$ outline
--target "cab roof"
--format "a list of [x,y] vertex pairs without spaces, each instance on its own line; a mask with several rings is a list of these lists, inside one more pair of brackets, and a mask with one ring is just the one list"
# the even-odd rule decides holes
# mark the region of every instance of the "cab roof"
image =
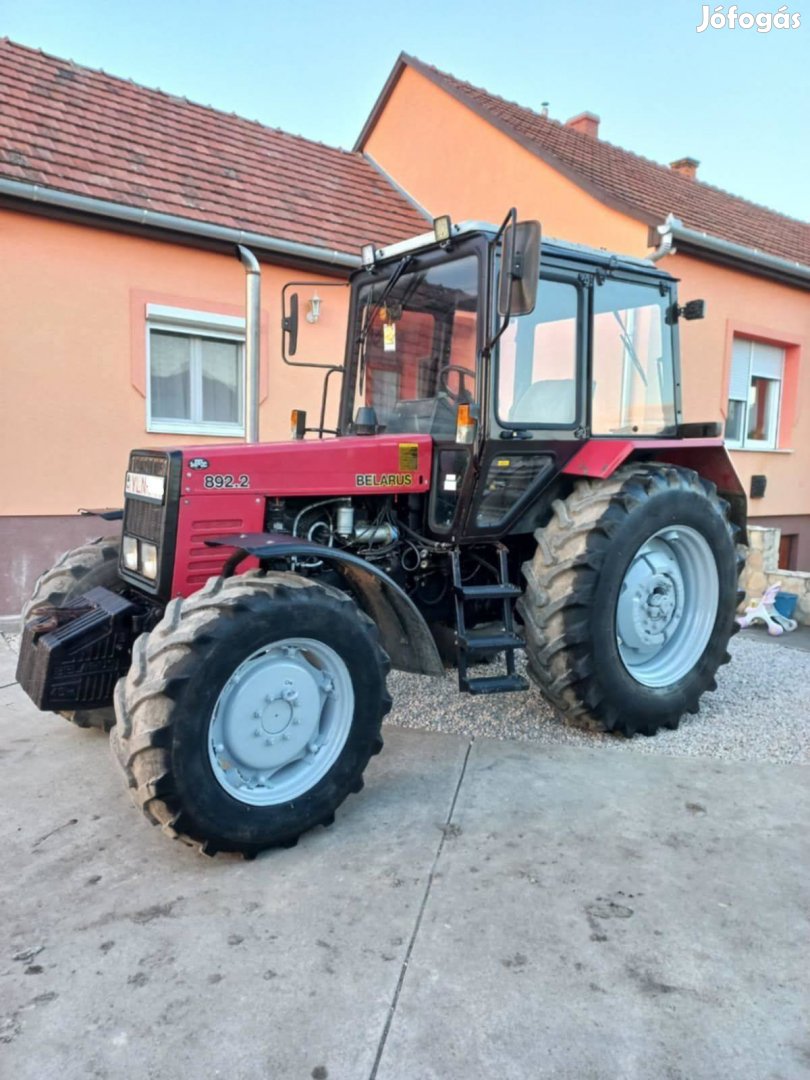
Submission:
[[[602,248],[595,248],[569,241],[543,236],[541,243],[541,254],[614,269],[623,268],[669,280],[673,277],[649,258],[641,258],[630,255],[614,253]],[[375,250],[375,266],[437,245],[433,230]],[[456,239],[475,234],[483,234],[491,241],[498,234],[498,226],[488,222],[469,220],[451,226],[451,238]]]

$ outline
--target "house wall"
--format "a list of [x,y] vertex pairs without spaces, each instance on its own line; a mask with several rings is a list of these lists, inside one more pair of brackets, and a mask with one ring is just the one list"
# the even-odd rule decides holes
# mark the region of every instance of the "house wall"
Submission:
[[[0,536],[5,560],[0,581],[0,615],[18,612],[35,575],[81,535],[99,535],[109,524],[76,520],[77,507],[120,506],[128,453],[131,448],[241,441],[236,439],[146,433],[145,385],[146,303],[240,315],[244,313],[245,272],[237,258],[0,209],[0,361],[2,368],[0,399]],[[289,280],[313,282],[327,278],[268,264],[262,264],[262,371],[261,436],[264,441],[288,438],[290,409],[307,408],[310,422],[317,422],[323,374],[284,366],[280,358],[281,287]],[[297,359],[342,362],[348,293],[345,287],[318,290],[322,298],[320,321],[310,326],[303,317],[312,289],[300,287],[301,319]],[[337,385],[333,379],[332,401],[336,401]]]
[[805,574],[810,572],[810,514],[804,515],[764,516],[758,516],[752,519],[756,526],[760,528],[778,531],[780,541],[786,537],[792,537],[793,551],[789,553],[784,562],[779,561],[779,544],[777,548],[776,569],[790,570],[803,566]]
[[[412,68],[405,68],[363,149],[432,214],[450,213],[455,220],[471,219],[501,220],[509,206],[516,205],[522,218],[538,217],[546,235],[640,256],[647,254],[647,227],[598,201]],[[707,317],[701,322],[681,323],[683,407],[685,420],[725,420],[732,339],[735,332],[788,346],[788,367],[781,407],[780,445],[777,451],[733,451],[733,459],[747,492],[752,474],[767,475],[766,497],[750,501],[750,514],[755,517],[793,516],[797,521],[800,569],[810,569],[810,544],[805,538],[810,531],[810,305],[807,292],[676,253],[661,264],[680,280],[681,299],[702,298],[707,300]]]
[[501,221],[511,206],[516,206],[522,219],[539,218],[547,235],[641,256],[646,252],[647,226],[604,205],[410,67],[405,68],[363,149],[427,210],[435,215],[449,213],[455,221],[470,220]]
[[665,269],[682,280],[679,289],[682,300],[705,298],[708,310],[704,321],[680,323],[683,378],[684,415],[688,419],[725,421],[733,335],[737,334],[783,345],[786,349],[786,366],[781,405],[778,449],[766,451],[732,450],[732,460],[747,492],[754,473],[767,476],[766,496],[748,502],[751,518],[796,517],[799,540],[799,569],[810,570],[810,545],[807,534],[810,527],[810,299],[808,292],[676,253],[662,261]]

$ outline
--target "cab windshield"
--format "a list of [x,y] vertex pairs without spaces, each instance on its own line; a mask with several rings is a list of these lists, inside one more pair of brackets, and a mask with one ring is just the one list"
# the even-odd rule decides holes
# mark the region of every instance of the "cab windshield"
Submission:
[[479,278],[477,256],[470,255],[422,269],[402,268],[394,285],[386,292],[390,277],[361,287],[358,298],[355,409],[361,405],[374,406],[380,430],[396,433],[425,433],[450,440],[455,437],[457,404],[475,401]]

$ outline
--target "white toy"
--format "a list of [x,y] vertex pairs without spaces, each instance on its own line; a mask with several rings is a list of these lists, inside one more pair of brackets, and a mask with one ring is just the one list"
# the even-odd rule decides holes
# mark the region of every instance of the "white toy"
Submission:
[[741,628],[747,628],[756,623],[763,623],[767,628],[769,635],[778,636],[795,630],[798,624],[795,620],[784,617],[774,607],[775,598],[781,587],[781,582],[768,587],[761,599],[753,599],[749,601],[743,614],[735,619]]

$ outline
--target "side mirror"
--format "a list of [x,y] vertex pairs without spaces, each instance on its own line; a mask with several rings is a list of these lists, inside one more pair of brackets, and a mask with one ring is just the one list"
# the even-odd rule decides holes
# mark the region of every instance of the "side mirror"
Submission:
[[706,313],[706,301],[702,299],[688,301],[684,306],[678,306],[677,302],[668,307],[666,313],[666,322],[671,325],[677,323],[680,318],[682,318],[689,321],[703,319]]
[[686,303],[680,311],[684,319],[689,320],[696,320],[705,318],[706,306],[706,302],[702,299],[696,299]]
[[523,221],[513,226],[509,224],[504,231],[502,267],[499,286],[498,311],[500,316],[529,314],[534,310],[539,282],[541,227],[539,221]]
[[[298,293],[293,293],[290,297],[290,311],[288,316],[282,310],[282,352],[283,356],[293,356],[297,348],[298,326]],[[288,347],[285,352],[283,346],[283,342],[284,334],[289,335]]]

